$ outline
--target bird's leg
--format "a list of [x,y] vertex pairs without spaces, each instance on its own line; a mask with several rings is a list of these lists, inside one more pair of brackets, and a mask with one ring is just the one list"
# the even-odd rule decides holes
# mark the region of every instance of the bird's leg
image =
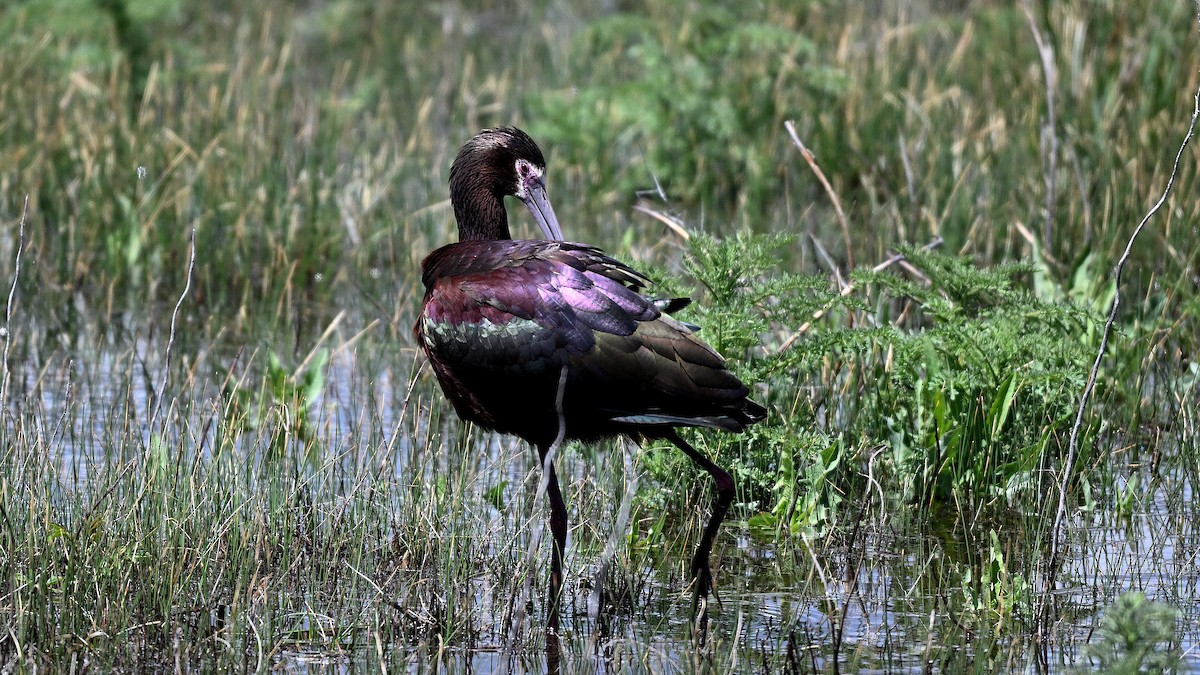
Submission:
[[550,446],[538,446],[550,507],[550,522],[553,539],[553,546],[547,602],[547,632],[557,634],[559,626],[559,611],[562,592],[563,572],[563,560],[565,552],[568,524],[567,511],[555,471],[553,460],[565,436],[565,417],[563,411],[563,400],[567,376],[567,366],[562,367],[556,399],[556,410],[558,417],[558,430],[556,438]]
[[562,567],[566,544],[567,524],[567,511],[558,482],[553,462],[554,445],[546,448],[539,447],[544,472],[548,479],[547,490],[550,507],[550,522],[553,538],[553,546],[547,603],[547,630],[558,631],[559,605],[563,576]]
[[691,571],[694,582],[693,609],[700,632],[702,642],[707,628],[707,597],[713,590],[711,569],[709,559],[713,543],[719,528],[733,501],[735,494],[734,481],[730,475],[696,450],[672,429],[664,437],[685,453],[697,464],[712,476],[715,482],[715,500],[712,513],[701,538],[691,565]]

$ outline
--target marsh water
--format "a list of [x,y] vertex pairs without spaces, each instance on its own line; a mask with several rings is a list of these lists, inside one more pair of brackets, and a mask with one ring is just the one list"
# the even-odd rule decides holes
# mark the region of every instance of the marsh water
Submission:
[[[46,346],[11,370],[10,396],[40,440],[37,456],[10,456],[31,476],[45,466],[48,503],[94,503],[131,466],[168,447],[167,462],[154,469],[199,474],[231,452],[245,482],[239,497],[253,503],[255,490],[303,492],[310,526],[335,540],[366,489],[382,496],[376,516],[392,510],[421,513],[425,523],[385,522],[359,555],[327,551],[297,564],[344,565],[368,583],[346,584],[346,589],[307,587],[306,578],[329,584],[328,570],[292,570],[283,590],[303,600],[280,600],[274,649],[247,657],[248,663],[291,671],[376,669],[382,663],[410,671],[541,672],[544,668],[541,602],[548,543],[530,557],[525,548],[541,529],[544,509],[533,501],[538,476],[533,453],[516,440],[468,428],[455,418],[411,348],[379,321],[338,314],[312,350],[276,357],[299,365],[282,380],[300,381],[307,361],[321,367],[315,400],[300,404],[272,378],[266,347],[198,349],[179,339],[170,364],[164,363],[166,331],[152,337],[95,339],[86,347]],[[800,672],[847,672],[1054,671],[1082,663],[1105,609],[1124,591],[1139,591],[1178,610],[1178,647],[1193,666],[1200,639],[1200,537],[1190,476],[1163,473],[1155,490],[1137,494],[1124,514],[1083,506],[1066,527],[1070,551],[1053,604],[1057,618],[1041,640],[1030,609],[1039,592],[1029,576],[1028,522],[1015,517],[1009,528],[974,531],[887,499],[855,507],[860,524],[834,532],[764,533],[749,525],[761,505],[739,503],[722,533],[714,557],[719,593],[706,646],[697,645],[684,572],[701,518],[706,514],[708,487],[701,475],[682,476],[677,484],[652,484],[639,475],[643,450],[630,441],[593,448],[568,447],[558,461],[573,522],[561,645],[565,672],[759,671],[758,663]],[[638,495],[689,490],[700,498],[690,509],[656,525],[652,498],[630,518],[620,506]],[[467,538],[471,545],[437,552],[435,568],[401,562],[415,546],[397,540]],[[409,630],[394,644],[368,628],[390,611],[434,631]],[[419,588],[429,577],[456,599],[435,607]],[[410,584],[388,585],[395,574],[411,575]],[[247,392],[233,422],[236,391]],[[155,405],[166,374],[166,397]]]

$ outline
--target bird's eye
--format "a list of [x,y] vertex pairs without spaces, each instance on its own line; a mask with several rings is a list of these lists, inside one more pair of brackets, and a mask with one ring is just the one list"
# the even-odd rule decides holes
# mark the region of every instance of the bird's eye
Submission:
[[516,184],[513,188],[513,194],[524,200],[530,188],[540,182],[541,170],[526,159],[517,159],[514,166],[517,176]]

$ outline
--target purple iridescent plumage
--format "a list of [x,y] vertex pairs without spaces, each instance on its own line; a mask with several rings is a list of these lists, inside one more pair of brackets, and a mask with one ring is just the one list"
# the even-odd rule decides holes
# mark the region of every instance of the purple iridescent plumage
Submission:
[[[595,247],[562,241],[561,229],[546,194],[543,155],[526,133],[512,127],[482,130],[462,147],[450,171],[450,192],[461,241],[438,248],[423,261],[424,303],[413,332],[448,399],[462,418],[494,430],[518,436],[537,446],[543,462],[558,438],[590,440],[620,435],[641,439],[660,438],[672,442],[715,478],[717,494],[713,512],[692,563],[697,601],[706,597],[712,584],[708,558],[718,527],[733,499],[733,479],[679,436],[674,427],[707,427],[737,432],[765,417],[765,409],[747,398],[749,391],[714,350],[694,335],[695,327],[668,316],[689,304],[687,299],[657,299],[644,295],[649,279]],[[551,462],[546,465],[554,542],[547,626],[555,629],[566,539],[566,509]],[[518,196],[537,222],[546,240],[512,240],[503,203],[506,195]],[[701,624],[707,615],[701,605]]]
[[425,261],[426,301],[416,329],[419,343],[428,355],[441,385],[461,416],[491,429],[515,434],[536,444],[552,442],[559,429],[555,399],[560,368],[568,366],[564,404],[565,438],[593,439],[611,435],[654,436],[654,426],[708,426],[737,432],[762,416],[762,409],[746,399],[749,390],[726,369],[720,355],[694,336],[691,328],[662,313],[654,300],[640,294],[647,279],[592,246],[543,240],[463,241],[437,250]]

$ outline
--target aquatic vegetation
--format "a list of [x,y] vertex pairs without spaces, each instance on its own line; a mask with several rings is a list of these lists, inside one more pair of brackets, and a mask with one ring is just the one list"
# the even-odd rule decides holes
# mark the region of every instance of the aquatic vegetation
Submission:
[[1080,672],[1101,672],[1115,675],[1127,673],[1171,672],[1180,666],[1181,661],[1176,624],[1179,612],[1168,605],[1149,601],[1142,592],[1127,592],[1118,596],[1113,604],[1105,609],[1099,624],[1096,640],[1088,645],[1085,651],[1093,667]]

